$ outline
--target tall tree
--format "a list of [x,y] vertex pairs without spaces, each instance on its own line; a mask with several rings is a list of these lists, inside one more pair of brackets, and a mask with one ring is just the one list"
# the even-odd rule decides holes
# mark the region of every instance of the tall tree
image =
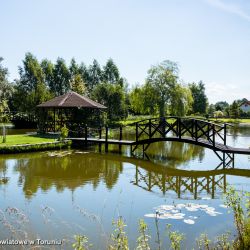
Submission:
[[119,83],[120,77],[119,69],[118,68],[115,63],[114,63],[112,59],[109,59],[106,64],[103,68],[103,72],[102,79],[104,82],[110,83],[112,84]]
[[193,105],[193,113],[205,114],[207,109],[208,104],[208,100],[206,95],[205,92],[205,86],[203,82],[201,80],[198,84],[194,83],[191,83],[189,86],[192,93],[193,99],[194,100]]
[[64,94],[70,90],[70,73],[68,68],[63,58],[58,58],[55,65],[54,70],[54,74],[53,72],[54,78],[54,83],[51,90],[56,96]]
[[146,81],[147,84],[151,85],[157,97],[157,104],[159,108],[159,112],[160,116],[165,116],[166,106],[170,99],[170,94],[171,92],[175,87],[177,83],[178,75],[178,69],[177,64],[171,61],[167,60],[159,64],[151,67],[148,72],[148,75]]
[[3,58],[1,56],[0,58],[0,112],[7,111],[9,110],[9,106],[8,103],[11,97],[13,92],[13,88],[11,84],[9,82],[7,77],[8,75],[8,69],[3,66],[2,65]]
[[186,87],[181,85],[182,84],[176,84],[175,88],[171,91],[170,104],[170,110],[172,115],[183,116],[184,116],[191,110],[192,110],[193,99],[192,94],[189,88]]
[[100,66],[96,59],[94,60],[92,65],[89,66],[88,71],[88,79],[87,83],[88,91],[91,92],[94,88],[94,87],[100,83],[101,83],[102,79],[102,71]]
[[44,59],[43,61],[42,59],[41,65],[43,72],[45,76],[45,82],[47,86],[53,94],[53,95],[55,95],[55,93],[53,93],[54,87],[54,64],[50,61],[46,59]]
[[239,106],[237,102],[238,101],[234,101],[230,106],[230,110],[229,113],[230,111],[230,116],[235,119],[239,118],[240,112]]
[[116,119],[123,118],[127,115],[126,111],[125,94],[124,90],[120,85],[116,85],[108,83],[102,83],[97,85],[96,86],[92,93],[92,98],[93,98],[104,105],[108,108],[107,112],[109,120],[110,119]]
[[45,101],[50,97],[49,92],[46,86],[45,81],[45,76],[42,68],[36,57],[31,54],[32,53],[27,53],[23,62],[23,67],[19,66],[19,71],[20,79],[16,81],[15,92],[14,91],[13,102],[16,110],[25,111],[25,112],[34,111],[37,105]]

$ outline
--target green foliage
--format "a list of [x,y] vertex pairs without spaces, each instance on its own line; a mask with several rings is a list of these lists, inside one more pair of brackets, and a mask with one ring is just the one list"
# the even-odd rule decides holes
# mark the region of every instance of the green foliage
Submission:
[[148,234],[148,227],[144,220],[142,219],[140,219],[139,222],[139,232],[140,234],[138,238],[137,239],[137,244],[138,244],[136,249],[139,250],[150,250],[149,241],[151,237]]
[[185,116],[188,112],[192,110],[193,99],[192,94],[189,88],[186,87],[179,84],[176,84],[176,85],[171,92],[170,101],[170,111],[172,115],[181,116]]
[[64,139],[68,137],[69,130],[66,126],[65,124],[61,129],[61,138]]
[[203,250],[203,249],[205,250],[209,250],[210,248],[210,246],[211,240],[209,240],[207,234],[203,233],[204,234],[201,234],[199,238],[196,241],[198,249]]
[[181,242],[185,239],[184,234],[181,233],[177,231],[171,231],[171,225],[169,224],[167,224],[167,230],[170,241],[170,248],[174,250],[180,250],[181,248]]
[[75,241],[72,245],[73,249],[76,250],[87,250],[91,248],[92,244],[89,244],[88,241],[88,237],[87,237],[84,235],[75,235],[74,237]]
[[224,116],[223,112],[219,110],[216,111],[215,110],[213,114],[214,118],[218,119],[216,118],[220,118]]
[[148,74],[146,81],[152,88],[157,98],[157,105],[159,109],[159,113],[162,118],[165,115],[166,105],[169,101],[171,93],[171,92],[175,87],[177,82],[178,76],[178,69],[177,64],[168,60],[166,60],[161,63],[157,65],[153,66],[149,69]]
[[194,100],[193,103],[192,107],[193,113],[197,114],[197,113],[201,114],[205,114],[207,109],[208,103],[208,99],[205,93],[205,86],[203,82],[201,80],[198,84],[194,83],[189,84],[189,87],[191,91],[193,99]]
[[[8,72],[7,68],[3,67],[1,64],[4,58],[0,57],[0,112],[4,112],[9,111],[9,101],[12,96],[13,92],[13,87],[9,82],[7,78],[8,74]],[[0,119],[0,122],[4,121],[3,120],[3,115]]]
[[112,242],[108,247],[109,250],[128,250],[129,248],[128,243],[128,239],[126,233],[124,229],[125,229],[126,225],[121,217],[117,219],[119,220],[113,222],[114,227],[115,227],[114,231],[111,235],[111,238]]
[[125,95],[123,87],[117,84],[117,85],[112,84],[108,83],[102,83],[98,85],[97,85],[93,91],[92,96],[92,97],[100,103],[107,107],[107,111],[108,119],[114,119],[124,118],[127,114],[126,115],[126,110]]
[[235,101],[230,105],[229,110],[230,114],[230,118],[231,117],[235,119],[239,118],[239,116],[240,112],[238,103]]

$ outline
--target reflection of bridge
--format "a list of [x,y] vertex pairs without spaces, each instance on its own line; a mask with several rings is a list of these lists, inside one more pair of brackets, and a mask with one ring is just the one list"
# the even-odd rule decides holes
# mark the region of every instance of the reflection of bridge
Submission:
[[137,166],[136,168],[135,179],[132,183],[139,187],[140,187],[147,191],[153,192],[158,189],[163,195],[167,192],[172,191],[176,193],[179,198],[185,198],[181,195],[188,195],[192,194],[193,198],[195,199],[199,198],[199,194],[204,194],[204,192],[209,195],[214,199],[217,192],[226,192],[226,176],[230,175],[250,177],[249,170],[239,169],[218,170],[206,171],[191,171],[171,169],[167,169],[167,170],[163,168],[159,171],[146,170]]
[[130,145],[132,155],[138,149],[140,149],[145,157],[146,151],[151,143],[163,141],[175,141],[197,145],[208,148],[213,150],[221,161],[224,168],[229,167],[234,167],[234,154],[250,154],[250,149],[231,147],[227,145],[227,128],[228,124],[220,125],[202,120],[189,118],[171,117],[167,117],[165,118],[157,118],[144,120],[137,122],[129,126],[134,126],[134,140],[123,140],[123,135],[122,128],[120,128],[119,139],[113,139],[109,137],[108,127],[105,130],[105,138],[102,137],[102,129],[100,128],[96,137],[90,136],[89,132],[89,128],[85,127],[84,136],[83,138],[71,138],[74,142],[79,141],[84,141],[86,145],[89,143],[98,143],[101,151],[101,145],[105,143],[105,150],[107,153],[109,144],[115,144],[119,145],[119,151],[121,151],[121,145]]

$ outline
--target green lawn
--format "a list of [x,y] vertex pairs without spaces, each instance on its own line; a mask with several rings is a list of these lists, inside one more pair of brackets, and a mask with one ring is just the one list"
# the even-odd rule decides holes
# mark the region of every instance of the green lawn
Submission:
[[0,147],[13,145],[24,144],[33,144],[47,142],[54,142],[55,140],[55,138],[47,137],[43,136],[45,137],[34,135],[29,135],[23,134],[19,135],[7,135],[6,139],[6,143],[2,143],[3,136],[0,136]]
[[216,118],[212,118],[208,120],[216,121],[224,123],[236,123],[234,124],[243,123],[249,123],[250,125],[250,119],[238,119],[226,118],[222,118],[214,119]]

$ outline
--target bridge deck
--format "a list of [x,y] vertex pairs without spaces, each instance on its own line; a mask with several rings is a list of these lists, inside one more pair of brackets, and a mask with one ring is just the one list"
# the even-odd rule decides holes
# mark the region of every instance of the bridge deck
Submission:
[[[105,139],[93,138],[87,138],[87,142],[98,143],[104,144],[106,143],[110,144],[123,145],[136,145],[149,144],[154,142],[167,141],[175,141],[193,144],[206,147],[216,151],[219,151],[227,153],[239,154],[243,154],[250,155],[250,148],[246,149],[247,148],[239,148],[233,147],[218,143],[212,144],[214,143],[209,142],[205,139],[201,138],[197,140],[193,138],[189,137],[180,137],[182,138],[176,137],[166,137],[164,138],[154,138],[137,141],[123,140],[109,139],[106,141]],[[85,141],[85,138],[67,138],[73,141]]]

